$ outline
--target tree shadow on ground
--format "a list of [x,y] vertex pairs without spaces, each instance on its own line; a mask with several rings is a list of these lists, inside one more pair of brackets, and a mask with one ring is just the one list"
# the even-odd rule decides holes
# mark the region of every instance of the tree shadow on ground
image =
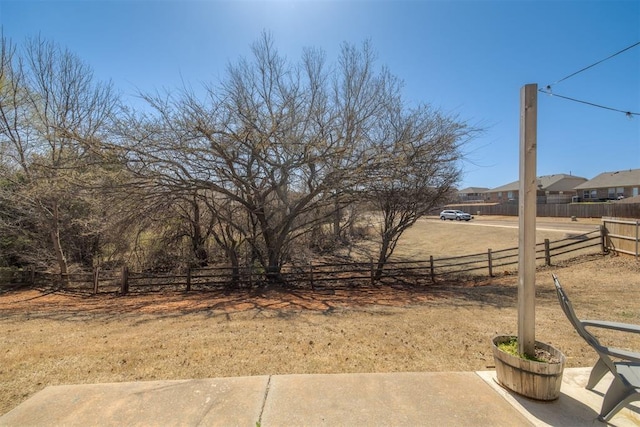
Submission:
[[[87,319],[107,320],[117,318],[134,317],[139,321],[145,321],[160,317],[177,317],[187,314],[200,314],[212,317],[225,316],[229,318],[237,313],[252,312],[254,317],[290,317],[302,312],[314,312],[330,315],[347,310],[368,310],[382,308],[397,308],[428,305],[458,307],[484,306],[496,308],[513,308],[517,306],[517,273],[506,271],[493,277],[466,275],[436,276],[435,280],[423,275],[396,277],[383,276],[381,281],[374,284],[365,279],[359,282],[336,281],[316,283],[314,287],[289,284],[230,289],[221,287],[196,289],[188,291],[165,288],[145,288],[122,295],[115,291],[94,294],[86,288],[61,287],[57,285],[30,287],[19,286],[3,287],[0,293],[0,315],[4,318],[44,318],[68,321],[81,321]],[[545,277],[558,268],[600,260],[603,256],[581,256],[550,267],[539,267],[537,273]],[[546,303],[556,299],[553,283],[537,279],[537,298]]]
[[101,293],[94,295],[89,292],[54,287],[20,288],[0,293],[0,314],[4,317],[44,318],[68,321],[81,321],[88,318],[106,320],[130,316],[175,317],[187,314],[196,313],[212,316],[225,315],[230,317],[233,313],[255,311],[255,316],[286,317],[301,312],[316,312],[329,315],[346,310],[364,310],[376,307],[404,307],[429,304],[458,306],[473,305],[487,305],[500,308],[514,306],[517,292],[514,279],[494,278],[452,278],[425,283],[424,279],[406,280],[385,278],[381,283],[373,285],[369,282],[355,285],[349,284],[329,283],[311,288],[276,286],[249,289],[227,290],[222,289],[191,291],[134,292],[123,296],[113,293]]

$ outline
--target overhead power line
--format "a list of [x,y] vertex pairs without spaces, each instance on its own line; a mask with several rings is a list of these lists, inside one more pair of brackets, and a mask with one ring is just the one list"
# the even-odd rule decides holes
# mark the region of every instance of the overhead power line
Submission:
[[629,117],[638,116],[640,115],[640,113],[622,110],[620,109],[609,107],[594,103],[573,98],[553,93],[547,88],[547,90],[539,89],[539,93],[540,92],[553,96],[564,99],[584,104],[595,107],[617,112],[623,113]]
[[548,90],[552,86],[570,78],[597,65],[602,63],[628,50],[640,45],[640,41],[639,41],[609,56],[590,65],[570,74],[567,76],[559,80],[554,83],[547,86]]
[[628,117],[638,116],[640,113],[610,107],[574,98],[556,94],[552,92],[552,86],[564,81],[574,76],[598,65],[628,50],[640,45],[640,41],[639,41],[609,56],[590,65],[570,74],[555,82],[546,86],[545,89],[539,89],[539,92],[545,93],[549,95],[595,107],[617,112],[623,113]]

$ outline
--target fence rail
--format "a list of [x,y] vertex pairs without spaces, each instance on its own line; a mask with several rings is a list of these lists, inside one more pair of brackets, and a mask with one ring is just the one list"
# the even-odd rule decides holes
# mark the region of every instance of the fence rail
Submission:
[[[97,293],[114,292],[125,294],[132,292],[144,292],[170,289],[189,291],[196,290],[221,289],[226,287],[241,288],[250,288],[265,282],[266,278],[262,268],[247,266],[235,270],[228,266],[190,269],[180,273],[151,274],[131,271],[125,266],[119,270],[102,270],[97,268],[92,272],[69,274],[64,282],[66,287],[85,292]],[[518,262],[518,247],[468,255],[437,258],[430,255],[429,260],[388,262],[385,266],[378,281],[412,279],[416,284],[425,281],[435,282],[442,277],[472,275],[486,275],[491,276],[511,270]],[[291,287],[332,288],[373,284],[376,280],[376,263],[372,261],[366,262],[297,265],[285,266],[281,271],[281,279]],[[603,229],[551,242],[547,239],[536,246],[536,261],[538,265],[551,265],[554,259],[606,251]],[[62,283],[60,275],[40,272],[30,269],[12,273],[9,283],[37,284],[57,282]]]

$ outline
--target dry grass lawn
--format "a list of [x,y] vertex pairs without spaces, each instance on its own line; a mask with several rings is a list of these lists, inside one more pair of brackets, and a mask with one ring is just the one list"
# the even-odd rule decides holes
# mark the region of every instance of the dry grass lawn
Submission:
[[[489,339],[498,333],[513,334],[517,332],[516,291],[517,277],[511,274],[464,283],[452,282],[415,287],[404,285],[337,290],[282,292],[271,290],[226,294],[221,292],[142,294],[119,297],[110,294],[92,295],[44,289],[8,290],[0,293],[0,414],[4,413],[47,385],[276,374],[423,371],[469,371],[490,369],[493,365]],[[567,355],[569,367],[592,365],[595,355],[576,335],[558,306],[550,275],[557,272],[581,317],[640,323],[640,264],[633,257],[589,255],[552,267],[538,269],[536,338],[556,346]],[[408,233],[398,249],[403,257],[432,253],[446,244],[449,256],[517,246],[517,231],[506,229],[424,221]],[[615,339],[620,347],[640,349],[640,342],[608,334],[606,339]],[[555,231],[551,239],[561,239],[564,233]]]

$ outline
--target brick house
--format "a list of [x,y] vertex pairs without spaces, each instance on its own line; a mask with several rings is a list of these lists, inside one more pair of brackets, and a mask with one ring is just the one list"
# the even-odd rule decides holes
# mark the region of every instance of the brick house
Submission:
[[458,200],[461,202],[481,202],[485,201],[486,197],[486,192],[490,188],[480,187],[469,187],[458,191]]
[[638,196],[640,189],[640,169],[627,170],[601,173],[594,178],[578,185],[575,188],[580,201],[594,201],[613,200]]
[[[541,176],[537,178],[537,184],[538,188],[537,195],[537,199],[538,203],[568,203],[572,201],[573,196],[577,195],[575,187],[588,181],[586,178],[564,174],[555,174],[553,175]],[[502,203],[517,203],[519,188],[519,180],[496,188],[485,191],[487,202]]]

